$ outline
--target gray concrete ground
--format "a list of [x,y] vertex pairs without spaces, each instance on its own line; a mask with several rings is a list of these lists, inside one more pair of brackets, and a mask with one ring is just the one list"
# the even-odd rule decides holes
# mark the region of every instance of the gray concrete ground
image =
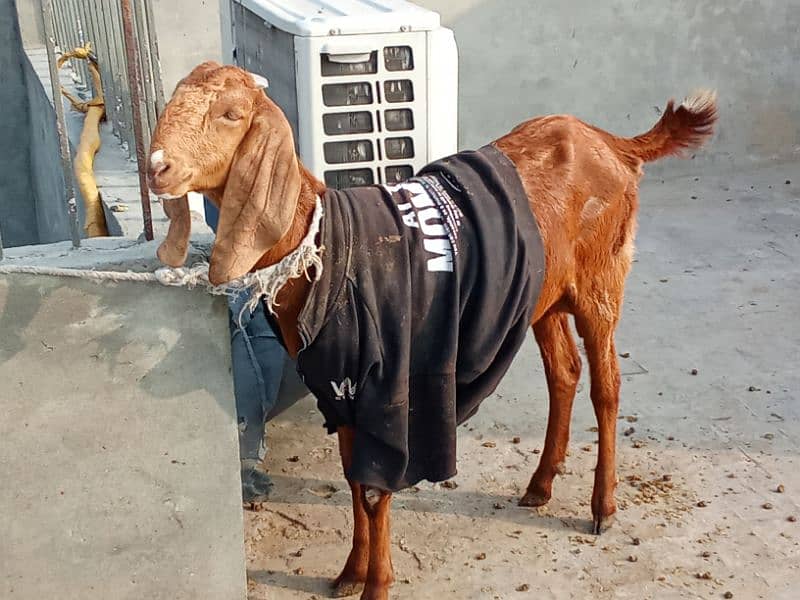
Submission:
[[[0,511],[0,599],[35,600],[54,597],[77,600],[170,599],[244,599],[245,581],[237,433],[230,368],[226,302],[201,292],[172,289],[144,283],[102,284],[74,279],[4,275],[0,277]],[[155,243],[140,245],[126,239],[87,241],[81,250],[71,250],[68,244],[9,250],[3,264],[42,264],[83,268],[153,270]]]
[[[729,591],[733,598],[782,600],[797,597],[800,566],[800,468],[800,371],[800,269],[800,180],[796,163],[747,171],[704,173],[693,177],[647,178],[642,189],[637,263],[629,279],[626,304],[618,338],[623,375],[619,432],[619,514],[613,529],[599,537],[589,536],[590,500],[597,435],[585,376],[576,403],[567,474],[556,481],[552,503],[538,511],[515,506],[538,461],[548,413],[545,384],[535,343],[528,341],[498,392],[460,432],[459,472],[454,490],[426,484],[395,498],[392,545],[397,577],[393,598],[572,598],[623,599],[722,598]],[[327,581],[338,573],[347,555],[351,523],[349,492],[341,474],[335,440],[323,434],[321,418],[309,400],[281,415],[270,427],[268,465],[276,481],[274,501],[245,516],[250,600],[327,597]]]

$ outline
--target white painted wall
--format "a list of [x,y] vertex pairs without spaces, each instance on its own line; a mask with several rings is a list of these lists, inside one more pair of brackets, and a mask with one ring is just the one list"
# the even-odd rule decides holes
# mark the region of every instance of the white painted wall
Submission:
[[169,98],[179,80],[200,63],[207,60],[221,60],[221,38],[220,5],[223,0],[152,0],[161,64],[165,95]]

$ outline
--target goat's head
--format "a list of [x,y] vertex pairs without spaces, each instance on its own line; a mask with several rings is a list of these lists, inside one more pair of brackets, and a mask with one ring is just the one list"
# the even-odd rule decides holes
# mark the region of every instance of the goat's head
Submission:
[[209,274],[212,283],[223,283],[246,273],[288,230],[294,217],[301,186],[301,169],[295,153],[293,137],[289,124],[281,110],[265,95],[266,80],[236,67],[207,62],[200,65],[181,81],[159,119],[152,141],[148,170],[148,180],[151,190],[163,199],[178,198],[191,191],[206,192],[219,201],[220,214]]

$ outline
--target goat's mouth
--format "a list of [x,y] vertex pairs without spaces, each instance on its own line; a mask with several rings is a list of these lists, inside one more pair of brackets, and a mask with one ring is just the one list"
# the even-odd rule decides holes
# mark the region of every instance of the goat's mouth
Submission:
[[177,183],[161,184],[157,184],[151,181],[147,183],[151,191],[159,198],[163,200],[174,199],[182,197],[192,190],[189,185],[190,178],[187,178],[182,181]]
[[162,200],[171,200],[178,199],[186,195],[190,190],[185,193],[177,194],[165,193],[161,193],[155,192],[158,198]]

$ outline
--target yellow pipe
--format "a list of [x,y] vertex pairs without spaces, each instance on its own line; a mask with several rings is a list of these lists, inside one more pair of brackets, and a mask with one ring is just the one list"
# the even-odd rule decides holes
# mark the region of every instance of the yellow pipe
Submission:
[[97,186],[93,170],[94,158],[101,145],[98,126],[105,115],[105,106],[101,79],[94,56],[91,51],[91,43],[65,53],[58,60],[59,70],[66,61],[72,58],[87,60],[97,95],[88,102],[81,102],[62,88],[61,92],[68,99],[75,109],[86,114],[74,161],[74,174],[84,202],[86,217],[84,229],[88,237],[108,236],[108,231],[100,193]]

